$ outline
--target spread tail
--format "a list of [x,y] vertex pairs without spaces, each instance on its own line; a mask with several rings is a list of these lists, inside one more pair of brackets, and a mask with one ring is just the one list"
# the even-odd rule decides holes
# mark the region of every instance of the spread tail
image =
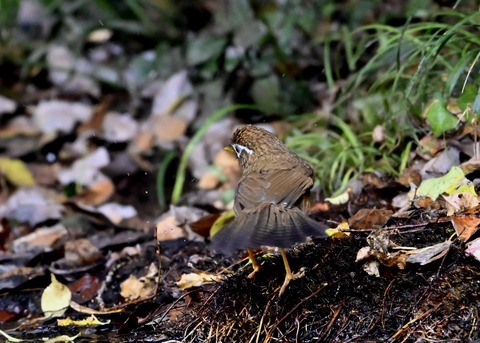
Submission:
[[239,249],[256,248],[265,245],[286,248],[291,246],[292,244],[305,241],[307,237],[311,236],[316,237],[327,237],[325,230],[329,228],[322,223],[316,221],[310,218],[298,208],[286,208],[282,205],[274,204],[263,204],[251,209],[242,211],[231,223],[227,225],[211,237],[212,245],[214,250],[225,253],[230,253]]

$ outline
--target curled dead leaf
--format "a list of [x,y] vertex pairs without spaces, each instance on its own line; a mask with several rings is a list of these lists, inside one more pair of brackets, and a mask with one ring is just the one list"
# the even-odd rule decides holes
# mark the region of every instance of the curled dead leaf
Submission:
[[178,287],[183,290],[188,289],[194,287],[199,287],[205,284],[221,281],[221,276],[203,272],[198,273],[193,273],[183,274],[177,284]]

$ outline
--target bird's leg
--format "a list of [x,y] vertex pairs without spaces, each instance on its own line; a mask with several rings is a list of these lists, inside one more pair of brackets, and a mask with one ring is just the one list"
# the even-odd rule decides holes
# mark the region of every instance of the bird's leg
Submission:
[[257,261],[256,261],[254,253],[250,248],[247,248],[247,253],[248,251],[249,258],[252,264],[253,270],[247,277],[251,279],[252,278],[254,277],[256,273],[260,271],[261,268]]
[[295,274],[291,272],[291,270],[287,257],[285,250],[286,249],[280,248],[281,253],[286,273],[285,279],[283,284],[280,290],[279,295],[280,296],[283,294],[292,279],[293,280],[301,277],[305,274],[304,273],[303,271],[296,273]]

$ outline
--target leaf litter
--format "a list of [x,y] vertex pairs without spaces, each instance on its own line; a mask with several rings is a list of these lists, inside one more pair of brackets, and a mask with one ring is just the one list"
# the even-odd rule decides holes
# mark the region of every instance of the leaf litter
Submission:
[[[66,46],[50,45],[46,54],[48,78],[56,97],[27,100],[26,106],[1,96],[0,114],[10,114],[0,129],[1,146],[8,158],[2,158],[0,168],[2,187],[0,206],[2,221],[0,254],[1,266],[0,328],[4,331],[51,336],[61,332],[64,324],[79,333],[86,324],[95,327],[81,334],[127,333],[158,340],[207,341],[334,341],[450,339],[458,332],[473,340],[478,339],[478,284],[470,281],[479,278],[477,177],[478,166],[471,136],[460,133],[447,137],[446,144],[438,138],[455,127],[458,119],[435,99],[424,112],[435,135],[422,137],[419,148],[409,156],[409,165],[397,179],[376,173],[366,173],[349,184],[342,196],[326,199],[315,191],[312,216],[337,229],[332,239],[310,241],[292,247],[288,253],[292,269],[303,271],[304,277],[292,282],[284,296],[277,297],[284,272],[280,254],[256,252],[263,269],[253,280],[245,277],[252,271],[244,253],[226,258],[208,250],[208,229],[231,208],[232,190],[240,175],[236,160],[222,150],[241,121],[233,115],[213,124],[188,157],[189,173],[181,204],[172,205],[166,213],[160,213],[155,195],[156,172],[162,164],[165,150],[183,154],[189,139],[202,124],[201,99],[222,98],[224,94],[200,94],[186,68],[166,76],[156,72],[145,75],[141,69],[161,55],[151,50],[134,60],[123,74],[108,64],[110,58],[123,55],[123,49],[112,42],[109,32],[91,31],[89,41],[98,45],[80,59]],[[203,35],[187,53],[192,63],[201,64],[218,57],[228,41],[222,37],[212,40]],[[254,83],[255,96],[263,106],[279,108],[279,82],[277,76]],[[102,95],[102,81],[123,79],[130,85],[132,104],[120,93],[108,99]],[[161,185],[170,192],[176,177],[174,159]],[[42,318],[45,311],[72,319],[57,325]],[[380,143],[386,139],[383,126],[376,126],[373,138]],[[254,15],[248,11],[226,12],[235,17]],[[253,34],[234,37],[240,42],[254,39]],[[221,18],[224,26],[242,24]],[[244,52],[230,49],[231,57]],[[75,334],[64,337],[64,341],[75,339]],[[98,314],[99,321],[85,315]]]

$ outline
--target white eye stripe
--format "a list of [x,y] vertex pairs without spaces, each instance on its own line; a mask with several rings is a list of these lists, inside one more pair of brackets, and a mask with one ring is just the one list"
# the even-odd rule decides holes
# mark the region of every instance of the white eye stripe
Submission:
[[252,155],[254,151],[242,145],[236,144],[232,144],[232,147],[237,155],[237,157],[240,157],[241,153],[244,151],[250,155]]

